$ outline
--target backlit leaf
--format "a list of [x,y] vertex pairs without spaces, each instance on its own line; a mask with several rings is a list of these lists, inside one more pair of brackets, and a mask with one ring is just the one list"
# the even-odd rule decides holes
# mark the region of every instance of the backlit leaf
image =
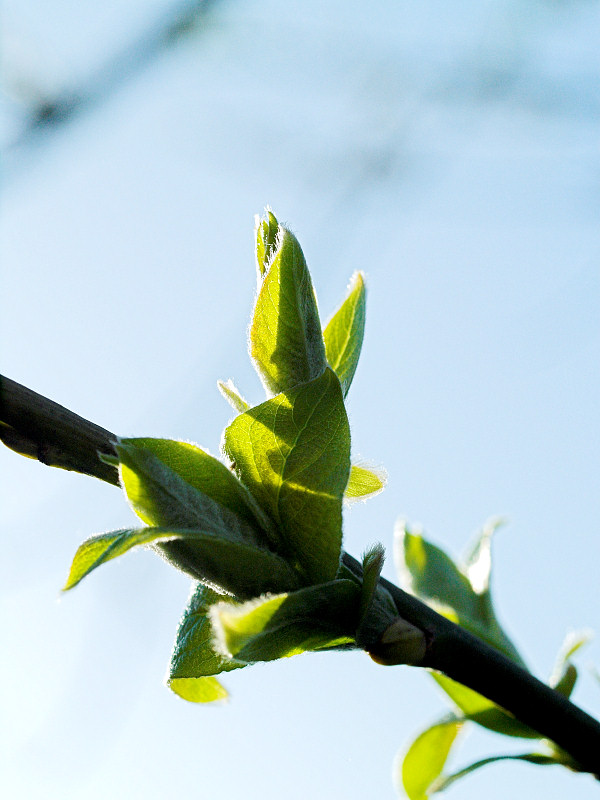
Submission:
[[172,564],[196,579],[216,585],[241,597],[252,597],[265,592],[291,589],[298,586],[297,576],[288,563],[274,553],[262,548],[227,538],[226,532],[221,535],[188,529],[180,530],[148,527],[141,529],[125,529],[103,534],[90,538],[80,546],[75,556],[65,588],[70,589],[97,567],[137,546],[151,544]]
[[342,537],[342,500],[350,469],[350,433],[339,382],[334,373],[328,368],[319,378],[262,403],[234,419],[224,433],[224,451],[234,464],[237,474],[276,523],[280,540],[280,552],[298,563],[305,571],[309,583],[322,583],[334,579],[339,565]]
[[350,472],[349,480],[344,493],[344,499],[351,502],[355,500],[364,499],[375,496],[385,488],[386,480],[385,470],[375,470],[362,466],[352,464]]
[[298,654],[302,652],[352,643],[357,619],[360,590],[353,581],[337,580],[328,583],[307,587],[291,593],[261,597],[242,604],[227,602],[218,603],[212,607],[210,613],[214,629],[223,652],[243,662],[267,661]]
[[366,291],[362,273],[357,272],[352,276],[347,297],[328,323],[323,333],[327,360],[332,368],[339,377],[344,397],[347,395],[355,373],[361,351],[364,333],[366,310]]
[[[265,253],[273,252],[272,257],[262,262],[264,270],[249,332],[250,355],[267,391],[273,394],[289,390],[298,385],[313,380],[322,374],[327,364],[323,339],[315,295],[310,276],[300,245],[293,234],[282,226],[278,225],[274,246],[265,245]],[[269,223],[265,241],[272,241],[272,215],[269,215]]]
[[233,408],[239,413],[243,413],[248,410],[250,406],[241,395],[230,378],[227,382],[217,381],[218,388],[221,393]]
[[167,685],[178,695],[191,702],[206,702],[222,699],[227,696],[227,692],[217,679],[211,676],[245,666],[241,662],[225,657],[215,649],[213,631],[208,614],[210,607],[227,597],[199,583],[194,589],[180,622],[172,654],[167,680]]
[[462,721],[452,716],[448,716],[432,726],[418,736],[412,744],[401,763],[401,781],[409,800],[427,800],[432,792],[431,787],[441,775],[453,744],[462,726]]

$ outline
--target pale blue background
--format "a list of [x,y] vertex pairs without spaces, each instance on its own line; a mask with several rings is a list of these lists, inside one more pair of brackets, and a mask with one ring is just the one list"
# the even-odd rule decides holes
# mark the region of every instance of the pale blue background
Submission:
[[[566,630],[600,626],[598,581],[599,383],[599,6],[594,2],[275,2],[217,2],[199,27],[70,121],[26,135],[31,98],[76,90],[175,5],[166,0],[105,2],[4,0],[5,97],[0,109],[6,143],[1,302],[2,372],[118,433],[191,439],[215,452],[231,411],[216,391],[216,379],[232,377],[252,402],[262,395],[246,354],[246,331],[254,292],[253,217],[267,202],[298,234],[311,267],[324,320],[335,309],[355,268],[366,271],[369,289],[367,335],[350,402],[354,452],[388,468],[390,486],[382,496],[348,510],[345,525],[347,549],[357,555],[378,539],[391,551],[393,523],[401,514],[457,554],[489,515],[502,514],[511,519],[495,543],[495,590],[501,616],[537,675],[547,676]],[[194,707],[171,694],[161,683],[190,582],[150,553],[138,552],[105,567],[68,596],[58,597],[72,556],[83,537],[131,523],[132,515],[117,490],[94,480],[45,468],[2,449],[2,560],[0,566],[0,793],[11,800],[198,797],[299,800],[306,797],[393,798],[392,763],[396,750],[447,707],[428,677],[408,668],[381,669],[362,654],[312,655],[242,671],[225,678],[232,700],[224,707]],[[518,764],[490,767],[448,791],[447,798],[596,798],[598,787],[590,778]],[[600,662],[597,642],[581,654],[582,678],[575,699],[594,714],[600,713],[600,688],[586,667]],[[505,748],[493,737],[472,732],[453,765]],[[394,579],[391,554],[384,574]]]

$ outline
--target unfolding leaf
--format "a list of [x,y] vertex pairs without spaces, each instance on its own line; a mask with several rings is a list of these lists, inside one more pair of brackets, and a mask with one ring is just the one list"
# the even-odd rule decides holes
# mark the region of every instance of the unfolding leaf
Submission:
[[259,244],[257,256],[264,270],[249,332],[250,353],[258,373],[266,388],[271,394],[276,394],[312,380],[321,375],[327,364],[323,339],[315,295],[310,276],[301,248],[294,235],[279,224],[273,246],[273,222],[270,214],[267,232],[261,235],[263,228],[259,224]]
[[465,719],[475,722],[487,729],[513,737],[533,739],[539,739],[540,735],[528,726],[520,722],[497,705],[480,694],[440,673],[432,672],[432,676],[461,712]]
[[359,612],[356,633],[356,640],[363,649],[370,651],[373,645],[378,641],[382,634],[398,615],[396,607],[388,592],[378,584],[385,557],[384,546],[378,543],[367,551],[363,559],[362,579]]
[[212,606],[210,613],[212,624],[220,646],[225,654],[244,662],[267,661],[298,654],[307,651],[333,647],[352,643],[357,617],[360,591],[355,582],[347,580],[337,580],[328,583],[311,586],[289,593],[261,597],[244,603],[221,602]]
[[276,248],[276,243],[279,230],[279,225],[275,216],[268,208],[265,217],[262,219],[257,215],[255,219],[256,249],[256,258],[258,275],[260,280],[264,276],[268,269]]
[[344,499],[351,502],[360,499],[366,499],[375,495],[382,491],[385,488],[386,480],[385,470],[374,470],[360,465],[352,464],[350,472],[349,480],[344,493]]
[[178,695],[191,702],[206,702],[222,699],[227,696],[227,692],[217,679],[212,676],[244,666],[241,662],[225,657],[215,649],[213,632],[208,614],[210,607],[227,597],[199,583],[194,589],[180,622],[172,654],[167,680],[167,685]]
[[226,533],[218,534],[188,529],[181,530],[149,527],[141,529],[125,529],[103,534],[90,538],[79,547],[75,556],[65,588],[70,589],[97,567],[137,546],[151,544],[173,565],[200,581],[209,582],[241,597],[253,597],[264,592],[291,589],[298,587],[298,577],[285,560],[266,549],[228,538]]
[[342,536],[342,501],[350,467],[350,432],[338,378],[329,368],[313,381],[281,394],[253,408],[234,419],[224,433],[224,451],[234,464],[237,474],[277,525],[280,551],[303,567],[309,583],[321,583],[334,579],[339,565]]
[[409,800],[427,800],[433,791],[431,788],[442,773],[452,746],[462,726],[462,721],[453,716],[448,716],[421,733],[412,744],[401,763],[401,781]]
[[566,697],[570,697],[575,685],[578,674],[577,670],[571,659],[574,654],[591,639],[592,635],[590,631],[580,631],[567,634],[559,652],[556,663],[549,681],[549,685]]
[[347,395],[355,373],[361,351],[364,333],[366,310],[366,290],[362,273],[357,272],[352,276],[347,297],[328,323],[323,333],[327,360],[332,368],[339,377],[344,397]]
[[248,410],[250,406],[241,395],[230,378],[227,382],[219,380],[217,383],[219,390],[232,407],[239,413],[243,413]]

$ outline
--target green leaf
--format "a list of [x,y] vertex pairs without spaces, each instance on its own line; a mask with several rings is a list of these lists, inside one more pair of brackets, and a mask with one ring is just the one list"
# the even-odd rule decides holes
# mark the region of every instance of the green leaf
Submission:
[[247,663],[273,660],[298,654],[306,651],[335,647],[352,643],[357,619],[360,591],[353,581],[337,580],[328,583],[306,587],[295,592],[258,598],[242,604],[223,602],[214,605],[210,612],[212,624],[221,649],[225,654]]
[[444,767],[453,744],[462,726],[462,721],[452,715],[443,719],[420,734],[411,745],[402,762],[401,769],[401,781],[409,800],[426,800],[432,792],[431,787],[439,777]]
[[431,672],[433,678],[463,714],[464,718],[474,722],[489,730],[516,738],[540,739],[540,735],[535,730],[520,722],[507,712],[480,694],[440,673]]
[[360,499],[366,499],[374,496],[379,493],[385,488],[386,482],[386,475],[384,470],[375,470],[354,464],[352,464],[350,472],[349,480],[344,493],[344,499],[351,502]]
[[402,521],[397,525],[395,533],[395,555],[403,583],[408,586],[410,591],[430,604],[440,613],[469,630],[525,668],[523,660],[512,642],[498,622],[494,612],[489,584],[491,565],[490,542],[493,533],[500,521],[493,521],[485,527],[477,541],[471,555],[462,569],[440,548],[427,541],[423,536],[410,533]]
[[383,633],[398,616],[398,612],[388,592],[378,584],[385,557],[383,545],[377,543],[364,554],[363,561],[363,567],[359,614],[356,633],[356,639],[359,646],[368,651],[377,643]]
[[279,225],[276,218],[271,211],[267,208],[265,218],[261,220],[257,214],[255,218],[256,250],[256,259],[259,278],[263,277],[267,271],[272,260],[276,247],[276,242],[279,229]]
[[[163,480],[166,486],[180,485],[177,476],[221,507],[230,511],[256,529],[272,534],[272,526],[249,491],[221,461],[195,445],[185,442],[154,438],[130,438],[121,440],[121,447],[132,448],[150,453],[169,470],[162,470],[152,459],[129,450],[129,463],[137,464],[137,469],[150,475],[156,473],[157,479]],[[164,524],[157,519],[145,520],[150,524]],[[174,477],[170,471],[177,473]],[[186,492],[185,487],[180,490]]]
[[180,622],[172,654],[167,681],[169,688],[183,698],[191,702],[208,702],[225,698],[227,693],[223,686],[212,676],[244,666],[241,662],[225,657],[215,649],[213,632],[208,614],[212,605],[227,597],[199,583],[194,589]]
[[239,413],[243,413],[248,410],[250,406],[241,395],[230,378],[227,382],[217,381],[217,385],[221,393],[233,408]]
[[363,274],[357,271],[351,278],[347,296],[338,310],[332,317],[325,328],[323,334],[327,359],[330,365],[339,377],[344,397],[346,397],[354,376],[358,362],[363,342],[366,313],[366,292]]
[[440,792],[444,790],[457,780],[486,765],[500,761],[511,760],[526,762],[541,766],[563,765],[563,762],[557,757],[551,755],[539,753],[527,753],[525,754],[511,754],[487,757],[477,761],[453,774],[446,776],[442,776],[439,780],[434,783],[431,793]]
[[442,611],[446,608],[454,610],[460,618],[465,617],[476,618],[478,610],[476,598],[469,582],[446,553],[438,547],[432,544],[420,535],[412,534],[401,521],[397,526],[395,544],[397,558],[404,569],[404,582],[412,593],[429,601]]
[[334,373],[328,368],[320,377],[263,403],[234,419],[224,433],[224,451],[234,464],[237,474],[276,523],[280,539],[279,548],[283,555],[294,560],[303,568],[310,583],[323,583],[335,578],[339,565],[342,537],[342,501],[350,470],[350,433],[339,382]]
[[[267,391],[276,394],[312,380],[322,374],[327,364],[323,339],[315,295],[310,276],[300,245],[293,234],[282,226],[278,226],[273,250],[271,244],[273,237],[271,215],[269,215],[268,230],[264,238],[266,258],[259,262],[264,270],[249,332],[250,355]],[[259,224],[259,232],[264,229]],[[267,256],[272,251],[272,258]]]
[[268,591],[278,591],[296,588],[299,582],[296,574],[286,561],[268,550],[227,538],[227,530],[218,534],[186,529],[179,530],[152,527],[140,529],[124,529],[91,537],[78,548],[64,589],[70,589],[97,567],[137,546],[152,544],[170,563],[198,580],[216,585],[241,597],[252,597]]
[[567,634],[559,652],[556,663],[549,681],[549,685],[564,696],[569,698],[574,688],[578,675],[577,669],[571,660],[572,656],[593,637],[590,631],[580,631]]

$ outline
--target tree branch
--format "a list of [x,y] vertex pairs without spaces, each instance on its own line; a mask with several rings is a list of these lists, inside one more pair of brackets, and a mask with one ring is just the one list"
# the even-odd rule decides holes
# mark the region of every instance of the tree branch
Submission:
[[[426,657],[419,666],[438,670],[483,695],[556,744],[577,762],[582,771],[590,772],[600,781],[600,723],[571,702],[499,652],[464,629],[443,617],[419,600],[385,579],[380,582],[391,593],[400,615],[425,633],[427,644]],[[98,459],[98,453],[115,454],[114,443],[119,439],[116,435],[75,414],[67,409],[5,377],[0,376],[0,439],[10,448],[23,455],[37,459],[45,464],[79,472],[118,486],[117,470]],[[362,575],[362,564],[345,552],[342,558],[346,566],[357,575]]]

